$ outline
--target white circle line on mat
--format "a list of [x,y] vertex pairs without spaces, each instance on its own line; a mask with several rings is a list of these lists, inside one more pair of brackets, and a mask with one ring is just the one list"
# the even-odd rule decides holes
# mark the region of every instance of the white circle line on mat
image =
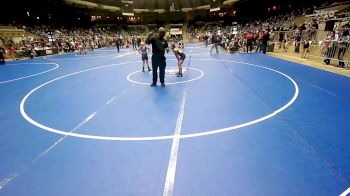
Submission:
[[[166,82],[166,85],[172,85],[186,83],[195,81],[203,77],[204,75],[203,71],[200,70],[195,68],[185,67],[183,68],[194,70],[199,72],[201,74],[197,77],[189,80],[180,81],[176,82]],[[146,85],[150,85],[150,82],[146,83],[147,82],[139,82],[131,79],[131,76],[137,73],[141,72],[141,70],[137,71],[131,73],[127,76],[127,80],[130,82],[137,84]],[[168,67],[171,68],[176,68],[174,67]],[[170,58],[169,60],[171,60]]]
[[47,131],[63,135],[81,138],[90,139],[100,140],[119,141],[141,141],[158,140],[162,140],[178,138],[191,138],[210,135],[227,132],[235,130],[255,124],[269,119],[275,116],[283,111],[292,105],[296,100],[299,94],[299,88],[297,84],[291,77],[286,74],[274,69],[255,64],[243,62],[227,60],[203,59],[191,59],[194,60],[208,60],[222,62],[228,62],[249,65],[271,71],[279,74],[283,76],[292,82],[295,91],[292,97],[285,105],[269,114],[254,120],[237,125],[230,126],[225,128],[218,129],[202,132],[198,131],[194,133],[190,134],[185,134],[178,136],[171,135],[159,136],[135,137],[122,137],[104,136],[84,134],[70,132],[67,130],[61,130],[46,126],[32,119],[25,111],[25,103],[28,98],[36,91],[41,88],[51,83],[64,78],[70,76],[88,71],[109,67],[117,65],[129,64],[134,62],[129,62],[102,66],[88,69],[76,72],[62,76],[44,83],[33,89],[29,93],[25,95],[20,104],[20,112],[23,117],[30,123],[38,127]]

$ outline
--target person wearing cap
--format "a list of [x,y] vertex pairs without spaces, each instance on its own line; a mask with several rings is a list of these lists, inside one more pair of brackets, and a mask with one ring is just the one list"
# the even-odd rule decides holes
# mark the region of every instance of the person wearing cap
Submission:
[[169,52],[168,45],[167,41],[164,39],[165,35],[165,30],[162,26],[158,31],[158,35],[154,35],[154,33],[150,33],[145,42],[147,44],[152,45],[152,64],[153,76],[153,80],[151,84],[152,87],[157,85],[158,75],[158,67],[159,69],[159,77],[161,85],[163,88],[165,85],[164,79],[165,77],[165,73],[166,63],[165,52]]

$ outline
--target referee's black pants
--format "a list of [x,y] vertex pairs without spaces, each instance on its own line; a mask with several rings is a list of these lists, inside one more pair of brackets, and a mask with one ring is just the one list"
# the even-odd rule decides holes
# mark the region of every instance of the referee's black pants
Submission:
[[157,83],[158,77],[158,66],[159,68],[159,78],[161,83],[164,84],[165,73],[166,63],[166,59],[163,54],[159,56],[157,55],[152,55],[152,65],[153,79],[153,83]]

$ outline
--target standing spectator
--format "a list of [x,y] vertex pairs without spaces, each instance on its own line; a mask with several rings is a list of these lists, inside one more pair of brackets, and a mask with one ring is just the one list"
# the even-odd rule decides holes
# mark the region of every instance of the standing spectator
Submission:
[[345,53],[349,46],[350,36],[349,37],[349,32],[348,30],[344,30],[338,41],[338,45],[339,49],[338,53],[339,67],[345,68],[344,57]]
[[137,36],[137,47],[140,47],[141,45],[141,41],[142,41],[140,36]]
[[269,31],[266,30],[264,36],[263,35],[262,48],[263,54],[266,54],[268,43],[270,39],[270,36]]
[[133,35],[132,40],[133,51],[134,50],[138,49],[137,48],[137,43],[135,38]]
[[274,41],[273,42],[275,41],[275,36],[276,36],[274,31],[272,30],[270,30],[270,41]]
[[234,53],[235,52],[234,39],[232,39],[229,43],[227,47],[227,49],[230,53]]
[[208,45],[208,40],[209,38],[207,34],[205,34],[204,37],[205,46],[207,47]]
[[217,56],[219,52],[218,51],[218,46],[220,42],[220,39],[216,32],[214,32],[212,36],[211,41],[213,44],[212,48],[211,49],[210,53],[211,55],[212,51],[214,48],[215,46]]
[[260,31],[258,35],[258,44],[256,50],[256,52],[261,52],[262,50],[263,39],[264,33],[263,31]]
[[116,40],[116,41],[117,52],[121,52],[120,51],[121,40],[119,36]]
[[31,48],[30,60],[31,59],[33,59],[36,55],[37,57],[37,54],[34,48]]
[[284,52],[288,52],[289,47],[291,43],[290,44],[289,38],[287,34],[285,34],[283,40],[283,50]]
[[295,52],[298,53],[300,52],[300,47],[301,37],[301,33],[298,29],[295,36]]
[[335,38],[335,33],[333,32],[331,32],[329,36],[328,35],[325,41],[328,43],[328,47],[326,52],[326,56],[325,61],[324,59],[325,64],[329,65],[331,60],[335,55],[336,47],[335,43],[337,40]]
[[281,49],[283,44],[284,38],[284,34],[286,34],[282,31],[280,31],[279,34],[279,49]]
[[306,38],[304,41],[303,53],[302,54],[301,58],[307,58],[307,56],[305,56],[309,53],[310,49],[309,51],[310,44],[308,39]]
[[254,39],[254,35],[253,33],[249,31],[246,36],[247,46],[246,45],[247,49],[247,53],[250,52],[252,52]]

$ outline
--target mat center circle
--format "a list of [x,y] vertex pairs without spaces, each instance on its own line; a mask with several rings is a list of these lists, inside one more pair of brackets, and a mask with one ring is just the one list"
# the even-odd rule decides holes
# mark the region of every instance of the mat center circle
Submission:
[[[166,67],[165,72],[166,80],[166,84],[168,85],[172,85],[191,82],[195,81],[202,78],[204,76],[204,72],[201,70],[195,68],[187,67],[183,67],[183,77],[176,77],[176,76],[178,72],[178,68],[176,67]],[[145,72],[141,72],[143,71],[141,70],[130,73],[127,77],[127,80],[133,83],[143,85],[149,85],[152,80],[153,71],[149,71],[149,73],[146,69]],[[158,73],[159,75],[159,71],[158,69]]]

